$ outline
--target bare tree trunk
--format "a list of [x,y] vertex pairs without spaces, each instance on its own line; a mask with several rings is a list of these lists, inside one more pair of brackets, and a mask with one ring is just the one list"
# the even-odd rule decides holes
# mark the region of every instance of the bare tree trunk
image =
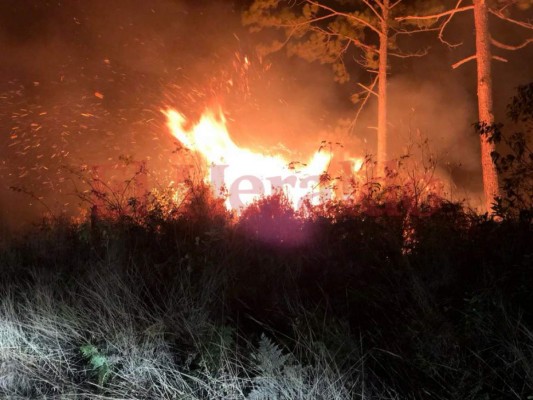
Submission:
[[[492,62],[491,45],[488,15],[488,8],[485,0],[473,0],[476,37],[477,79],[477,87],[479,118],[479,122],[490,126],[494,123],[492,89],[491,60]],[[496,169],[491,157],[491,153],[495,150],[495,145],[488,142],[488,135],[484,134],[480,136],[481,144],[481,160],[486,211],[490,212],[492,203],[495,197],[499,196],[498,177]]]
[[389,0],[384,0],[383,4],[381,28],[381,33],[379,41],[379,56],[378,79],[378,113],[377,136],[377,176],[381,178],[385,177],[385,165],[388,157],[387,152],[387,78],[388,56],[389,10],[390,4]]

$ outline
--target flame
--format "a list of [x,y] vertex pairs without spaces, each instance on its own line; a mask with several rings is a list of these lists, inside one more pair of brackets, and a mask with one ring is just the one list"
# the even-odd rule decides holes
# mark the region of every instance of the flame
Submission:
[[[269,195],[279,190],[283,191],[291,202],[294,208],[298,208],[305,198],[315,204],[332,194],[320,184],[322,174],[326,172],[331,161],[332,155],[324,151],[317,151],[306,164],[294,164],[281,155],[265,155],[237,145],[231,138],[226,125],[226,121],[221,111],[208,110],[203,114],[198,122],[187,129],[187,119],[173,108],[161,111],[167,116],[167,125],[171,133],[184,147],[201,155],[203,159],[207,170],[204,180],[213,185],[213,189],[219,193],[224,187],[229,195],[225,205],[230,209],[239,209],[251,203],[262,195]],[[302,166],[296,170],[295,165]]]
[[350,157],[349,160],[352,163],[353,167],[352,166],[352,171],[354,174],[358,174],[362,169],[364,165],[364,159],[362,158],[354,157]]

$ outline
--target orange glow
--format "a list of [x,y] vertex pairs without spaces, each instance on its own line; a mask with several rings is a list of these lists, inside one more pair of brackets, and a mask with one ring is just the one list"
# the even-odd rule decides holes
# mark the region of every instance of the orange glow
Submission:
[[[225,205],[230,209],[241,209],[261,196],[273,194],[277,190],[283,190],[296,209],[304,199],[309,199],[313,205],[326,198],[332,198],[332,191],[320,184],[320,177],[327,171],[333,155],[323,150],[315,152],[306,164],[299,164],[297,169],[292,162],[280,155],[265,155],[237,145],[230,137],[223,113],[207,110],[197,123],[188,128],[186,118],[173,108],[162,111],[167,116],[167,126],[174,137],[186,148],[200,155],[205,162],[206,171],[204,181],[211,184],[218,194],[223,187],[229,195]],[[360,161],[353,158],[354,170],[360,168]]]

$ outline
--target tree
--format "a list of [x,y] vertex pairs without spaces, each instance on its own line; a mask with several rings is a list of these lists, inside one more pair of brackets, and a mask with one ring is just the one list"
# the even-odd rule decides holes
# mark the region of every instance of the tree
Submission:
[[413,20],[419,20],[433,21],[432,25],[438,25],[439,39],[448,46],[453,47],[457,45],[447,42],[444,37],[444,31],[451,19],[458,13],[473,10],[476,41],[476,53],[456,63],[451,67],[456,68],[469,61],[473,60],[477,61],[477,87],[479,127],[481,150],[481,161],[486,212],[491,211],[494,201],[500,197],[497,169],[493,159],[496,149],[496,143],[491,139],[491,131],[496,126],[493,112],[492,65],[492,59],[507,62],[505,58],[493,54],[493,47],[508,50],[516,50],[524,47],[533,41],[532,37],[517,45],[509,45],[498,41],[490,34],[489,15],[493,15],[501,20],[517,25],[526,29],[533,30],[533,24],[512,18],[509,10],[514,6],[523,10],[531,6],[531,0],[496,0],[489,6],[489,0],[472,0],[470,5],[462,6],[463,0],[459,0],[454,8],[437,14],[421,16],[407,16],[396,18],[400,21]]
[[[371,95],[375,95],[378,101],[377,124],[377,177],[385,177],[385,164],[388,158],[387,145],[387,83],[389,63],[389,57],[407,57],[425,55],[425,51],[414,53],[406,53],[399,50],[397,43],[397,36],[411,32],[404,29],[394,18],[405,10],[402,0],[305,0],[298,2],[286,0],[255,0],[243,16],[243,23],[251,27],[252,32],[267,28],[274,28],[283,33],[282,38],[261,49],[266,54],[286,48],[289,54],[297,55],[307,60],[331,64],[335,73],[335,79],[342,83],[349,79],[349,74],[344,60],[355,52],[359,54],[358,64],[374,76],[370,85],[357,84],[364,90],[353,97],[362,101],[357,116]],[[374,89],[377,84],[377,93]],[[426,5],[431,2],[425,1]]]

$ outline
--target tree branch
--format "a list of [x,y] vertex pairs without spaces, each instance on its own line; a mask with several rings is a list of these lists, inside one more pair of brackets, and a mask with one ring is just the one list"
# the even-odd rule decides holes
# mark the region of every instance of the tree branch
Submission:
[[329,30],[316,26],[313,26],[309,28],[313,31],[319,32],[324,34],[324,35],[336,37],[346,40],[354,44],[354,46],[358,47],[370,52],[378,53],[377,49],[369,45],[364,44],[360,40],[344,35],[340,33]]
[[435,19],[437,20],[445,16],[452,15],[452,16],[457,13],[465,11],[471,10],[475,7],[473,5],[471,6],[466,6],[458,8],[454,8],[453,10],[449,10],[441,13],[425,16],[410,16],[400,17],[394,18],[398,21],[411,20],[422,20]]
[[527,29],[533,30],[533,24],[529,22],[521,21],[513,19],[504,15],[501,11],[497,11],[490,8],[489,7],[489,12],[502,20],[507,21]]
[[384,9],[384,5],[383,1],[379,0],[374,0],[377,4],[382,10]]
[[401,30],[394,28],[389,28],[395,32],[393,36],[398,35],[408,35],[425,32],[432,32],[440,30],[440,28],[423,28],[408,30]]
[[507,8],[514,5],[519,1],[516,0],[511,0],[513,1],[509,1],[504,5],[502,5],[504,6],[497,11],[501,12],[503,11]]
[[306,2],[310,4],[318,7],[330,12],[332,16],[333,15],[346,17],[345,18],[353,20],[361,24],[370,29],[379,35],[381,35],[381,33],[378,29],[368,22],[355,16],[348,13],[345,13],[337,11],[332,8],[314,1],[310,0],[306,0]]
[[393,3],[393,4],[389,6],[389,10],[393,9],[395,7],[403,1],[401,0],[397,0],[397,1]]
[[371,9],[372,11],[381,22],[383,22],[384,21],[382,16],[369,1],[370,0],[362,0],[367,6],[367,7]]
[[374,91],[373,89],[378,78],[377,75],[372,85],[370,86],[372,87],[368,87],[360,83],[357,84],[362,87],[364,89],[370,94],[372,94],[376,96],[377,97],[379,97],[379,94]]
[[464,64],[468,62],[476,59],[477,57],[476,55],[472,55],[452,65],[452,68],[455,69]]
[[[455,14],[456,13],[451,13],[448,17],[444,22],[440,28],[438,36],[439,40],[446,45],[452,48],[460,46],[462,42],[457,43],[453,44],[454,43],[449,42],[444,39],[444,30]],[[462,0],[458,0],[458,1],[454,9],[454,11],[458,9],[462,2]]]
[[341,55],[342,55],[347,52],[348,49],[351,43],[350,40],[347,40],[347,43],[345,47],[344,45],[343,51],[342,49],[340,53],[339,54],[338,59],[340,59]]
[[502,57],[493,55],[492,58],[492,59],[503,62],[508,62],[508,60]]
[[290,27],[295,29],[302,26],[308,25],[328,19],[337,16],[337,15],[333,13],[322,16],[314,18],[309,20],[304,20],[304,21],[291,24],[281,24],[275,26],[286,27]]
[[[472,55],[452,65],[452,68],[455,69],[464,64],[470,61],[477,59],[477,57],[476,55]],[[492,58],[492,59],[503,62],[508,62],[508,60],[502,57],[493,55]]]
[[491,38],[491,42],[494,46],[505,50],[509,50],[511,51],[520,49],[526,47],[529,43],[533,43],[533,38],[530,38],[526,40],[522,43],[517,45],[508,45],[500,42],[493,38]]
[[378,80],[378,76],[376,76],[373,81],[370,87],[368,88],[361,84],[359,85],[361,86],[366,90],[367,94],[364,99],[356,113],[351,125],[352,125],[351,129],[353,129],[355,126],[357,122],[359,116],[369,99],[371,94],[378,96],[376,92],[373,90]]
[[421,57],[422,57],[428,54],[429,48],[427,48],[415,53],[399,53],[389,52],[388,54],[391,56],[399,58]]

